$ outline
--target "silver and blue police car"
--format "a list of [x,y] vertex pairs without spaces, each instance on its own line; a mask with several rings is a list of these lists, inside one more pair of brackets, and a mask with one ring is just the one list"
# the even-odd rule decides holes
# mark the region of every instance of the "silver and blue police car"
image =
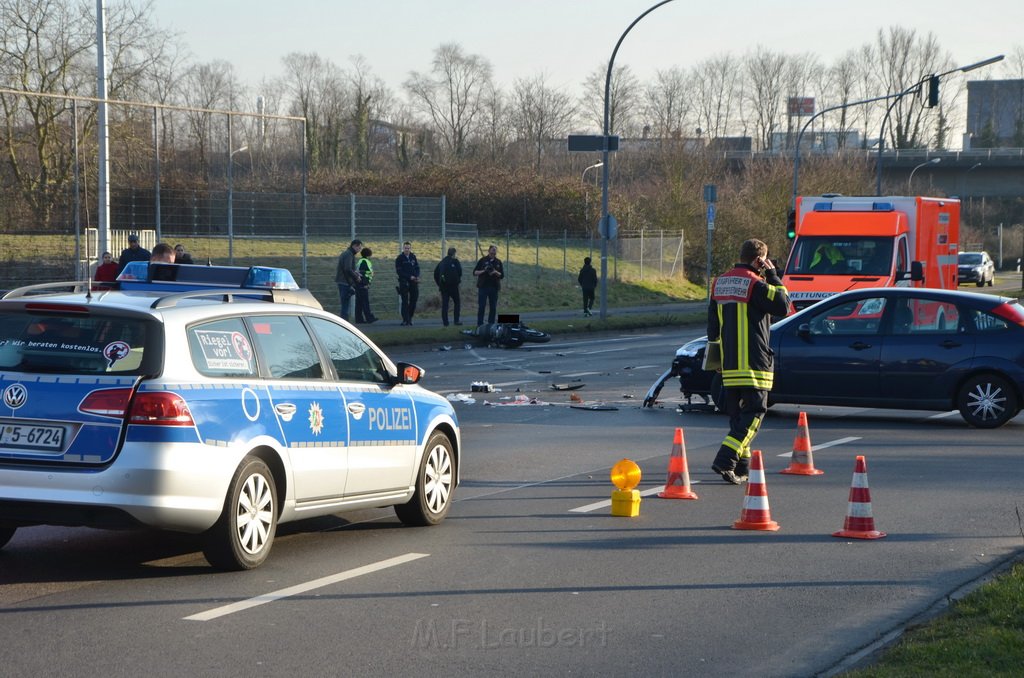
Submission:
[[457,418],[450,402],[418,385],[424,371],[413,364],[394,363],[357,329],[328,312],[283,269],[181,265],[135,262],[126,267],[114,289],[101,289],[91,281],[30,286],[7,292],[0,304],[0,547],[8,543],[18,527],[39,524],[114,528],[140,526],[204,534],[204,553],[211,564],[222,569],[252,569],[267,559],[279,523],[360,508],[392,506],[404,524],[421,526],[439,524],[448,513],[459,478],[461,443]]

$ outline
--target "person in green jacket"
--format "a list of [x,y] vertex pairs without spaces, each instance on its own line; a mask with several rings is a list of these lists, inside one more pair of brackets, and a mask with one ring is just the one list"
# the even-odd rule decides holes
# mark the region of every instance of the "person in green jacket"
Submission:
[[372,260],[372,248],[364,247],[360,252],[360,257],[357,263],[357,269],[361,277],[361,281],[355,285],[355,320],[356,324],[376,322],[377,318],[370,311],[369,290],[374,274]]

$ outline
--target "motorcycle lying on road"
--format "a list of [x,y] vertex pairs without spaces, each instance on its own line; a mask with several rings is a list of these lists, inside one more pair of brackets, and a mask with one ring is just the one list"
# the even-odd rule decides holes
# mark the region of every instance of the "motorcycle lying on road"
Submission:
[[530,328],[520,322],[513,323],[486,323],[470,330],[462,330],[462,334],[483,341],[486,345],[507,348],[518,348],[525,342],[544,343],[550,341],[550,335],[544,332]]

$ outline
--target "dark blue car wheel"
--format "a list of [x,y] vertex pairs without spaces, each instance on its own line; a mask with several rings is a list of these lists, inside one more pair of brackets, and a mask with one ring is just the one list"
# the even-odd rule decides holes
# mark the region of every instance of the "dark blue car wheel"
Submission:
[[1006,379],[991,372],[972,376],[965,381],[958,392],[957,405],[962,416],[969,425],[979,428],[998,428],[1017,415],[1020,409],[1019,401],[1015,387]]

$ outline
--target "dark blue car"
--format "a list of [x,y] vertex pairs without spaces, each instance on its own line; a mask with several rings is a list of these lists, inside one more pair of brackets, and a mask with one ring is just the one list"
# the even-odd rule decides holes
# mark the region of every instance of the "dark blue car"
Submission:
[[[1013,298],[948,290],[897,287],[856,290],[835,295],[774,324],[770,343],[775,355],[775,381],[768,403],[781,403],[935,410],[958,410],[969,425],[989,429],[1003,425],[1019,413],[1024,396],[1024,308]],[[688,343],[678,351],[672,366],[649,390],[644,406],[653,406],[664,382],[678,376],[684,396],[700,396],[711,403],[721,403],[721,381],[717,374],[700,369],[706,340],[702,338]]]

